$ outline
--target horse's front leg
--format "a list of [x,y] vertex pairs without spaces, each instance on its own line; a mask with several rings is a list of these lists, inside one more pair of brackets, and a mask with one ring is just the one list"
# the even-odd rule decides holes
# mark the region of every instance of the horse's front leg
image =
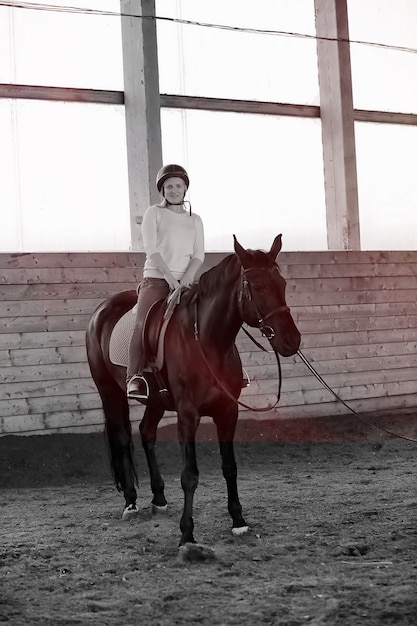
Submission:
[[227,412],[221,416],[214,419],[217,429],[220,453],[222,458],[222,467],[223,475],[226,481],[228,497],[228,510],[232,518],[232,534],[237,535],[246,533],[249,528],[242,514],[242,507],[238,496],[237,479],[237,467],[235,458],[233,441],[235,432],[238,415],[238,408],[234,406]]
[[178,407],[178,435],[182,454],[183,468],[181,476],[181,483],[184,494],[184,506],[180,524],[181,535],[180,546],[189,543],[195,543],[193,532],[194,528],[193,515],[193,504],[194,494],[198,485],[199,474],[196,455],[195,435],[200,419],[196,411],[193,406],[182,401]]
[[152,505],[152,511],[155,513],[167,511],[167,502],[164,493],[164,483],[161,475],[155,451],[157,434],[157,427],[164,413],[164,409],[159,406],[148,405],[145,410],[140,426],[140,430],[142,442],[148,465],[150,476],[151,489],[153,494]]

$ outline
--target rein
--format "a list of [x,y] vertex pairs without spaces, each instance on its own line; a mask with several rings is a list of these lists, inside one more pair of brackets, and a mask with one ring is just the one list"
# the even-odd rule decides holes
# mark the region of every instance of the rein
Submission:
[[317,372],[300,350],[298,350],[297,354],[315,377],[329,393],[330,393],[352,413],[362,421],[367,424],[392,436],[406,440],[412,442],[417,443],[417,439],[398,434],[391,431],[375,424],[353,409],[335,392],[333,390]]
[[[282,375],[281,366],[278,353],[274,352],[277,359],[279,378],[277,397],[276,401],[271,405],[264,407],[256,408],[250,406],[234,397],[218,378],[210,364],[203,350],[199,341],[199,335],[197,323],[197,302],[195,306],[196,311],[196,315],[194,327],[194,336],[200,350],[201,355],[210,372],[218,385],[222,390],[232,401],[238,405],[255,412],[262,412],[269,411],[277,405],[280,399],[281,393]],[[258,346],[262,347],[259,343]]]
[[[275,407],[279,402],[281,396],[282,376],[282,370],[278,352],[275,349],[271,350],[267,350],[259,343],[254,338],[246,329],[242,327],[244,331],[253,342],[261,349],[266,352],[274,353],[277,361],[278,373],[278,388],[276,401],[270,406],[257,408],[252,407],[237,399],[229,392],[218,378],[206,357],[199,341],[198,318],[198,302],[196,297],[195,305],[194,336],[199,348],[204,361],[210,372],[218,385],[229,398],[238,405],[255,412],[262,412],[269,411]],[[241,270],[241,288],[239,293],[238,302],[241,306],[245,297],[254,307],[258,322],[258,327],[264,337],[270,340],[275,336],[275,332],[271,326],[265,325],[265,320],[278,312],[289,312],[289,308],[285,305],[277,307],[263,317],[260,313],[251,293],[250,284],[246,278],[246,274],[255,268],[242,269]],[[266,271],[274,271],[274,267]],[[242,320],[243,316],[241,311]]]

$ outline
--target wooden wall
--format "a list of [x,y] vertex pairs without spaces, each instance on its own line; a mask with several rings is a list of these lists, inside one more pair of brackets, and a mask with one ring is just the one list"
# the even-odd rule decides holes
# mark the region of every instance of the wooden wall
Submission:
[[[95,307],[110,294],[136,286],[140,279],[143,255],[139,253],[69,253],[65,254],[0,254],[0,434],[37,434],[59,432],[92,432],[103,430],[103,420],[98,393],[90,377],[84,346],[86,325]],[[417,405],[417,313],[416,309],[417,271],[417,252],[289,252],[280,254],[280,267],[287,280],[287,298],[302,334],[301,350],[336,392],[357,411],[368,413],[389,411],[393,414],[409,410]],[[282,399],[275,411],[257,414],[260,418],[281,417],[285,418],[335,416],[344,414],[348,411],[322,388],[299,358],[282,359],[283,379]],[[243,392],[242,400],[252,406],[259,407],[274,402],[277,386],[277,367],[273,356],[259,351],[241,332],[237,341],[244,365],[253,379],[250,387]],[[218,262],[224,255],[208,254],[205,268]],[[139,421],[143,409],[132,403],[132,421]],[[241,417],[254,417],[251,412],[241,409]]]

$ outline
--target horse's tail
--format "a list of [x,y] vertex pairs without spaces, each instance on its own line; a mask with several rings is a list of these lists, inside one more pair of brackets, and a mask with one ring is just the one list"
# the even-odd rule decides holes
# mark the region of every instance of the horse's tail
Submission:
[[137,485],[138,480],[134,460],[131,423],[129,417],[129,407],[125,391],[118,384],[108,367],[108,358],[104,358],[108,348],[111,331],[119,318],[132,307],[136,300],[136,292],[130,291],[120,293],[104,302],[97,308],[90,320],[86,335],[86,345],[88,361],[92,377],[95,383],[101,398],[105,421],[106,440],[112,472],[116,487],[120,491],[126,491],[126,476],[130,474]]

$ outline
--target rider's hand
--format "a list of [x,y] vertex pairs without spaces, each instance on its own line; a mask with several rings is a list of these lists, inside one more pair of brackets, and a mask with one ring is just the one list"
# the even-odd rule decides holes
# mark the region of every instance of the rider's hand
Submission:
[[193,280],[184,276],[180,281],[180,285],[185,288],[189,288],[193,283]]
[[193,284],[194,280],[194,272],[186,271],[182,278],[180,280],[180,285],[184,287],[184,288],[188,288]]
[[173,291],[179,288],[180,286],[180,284],[178,280],[176,279],[171,275],[170,276],[166,276],[165,279],[169,285],[170,291]]

